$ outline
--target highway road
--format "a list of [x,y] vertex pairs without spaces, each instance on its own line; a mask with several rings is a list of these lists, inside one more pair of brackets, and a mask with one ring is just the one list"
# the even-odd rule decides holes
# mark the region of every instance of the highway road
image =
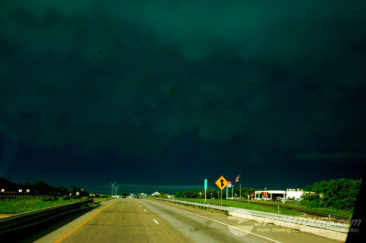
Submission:
[[337,242],[329,239],[272,225],[263,225],[254,221],[228,216],[223,213],[204,210],[157,200],[137,199],[114,199],[66,224],[34,242],[48,242],[64,243],[75,242],[160,242],[231,242],[310,242],[314,243]]

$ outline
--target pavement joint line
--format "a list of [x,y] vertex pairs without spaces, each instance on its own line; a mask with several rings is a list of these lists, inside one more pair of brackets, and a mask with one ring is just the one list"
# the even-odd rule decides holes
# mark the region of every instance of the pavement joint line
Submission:
[[[263,236],[249,231],[248,231],[235,226],[230,225],[217,220],[212,219],[196,214],[180,208],[177,208],[188,213],[204,219],[212,221],[216,223],[224,225],[230,228],[232,228],[238,231],[241,231],[246,233],[249,234],[265,239],[273,242],[280,243],[282,242]],[[173,206],[167,205],[171,207]],[[177,207],[173,207],[175,208]]]
[[110,206],[113,203],[109,203],[99,210],[94,214],[89,217],[81,223],[75,227],[67,233],[57,240],[56,239],[55,243],[59,243],[61,242],[75,231],[97,215],[103,210]]
[[159,224],[159,222],[155,219],[152,220],[157,224]]

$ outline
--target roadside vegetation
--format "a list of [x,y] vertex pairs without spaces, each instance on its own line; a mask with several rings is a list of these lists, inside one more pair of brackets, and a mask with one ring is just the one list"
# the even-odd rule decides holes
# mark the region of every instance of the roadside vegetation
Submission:
[[312,185],[305,187],[305,191],[309,191],[314,192],[305,194],[303,198],[304,199],[304,203],[307,207],[316,208],[331,208],[340,210],[344,210],[353,211],[357,198],[361,183],[361,180],[343,179],[331,180],[325,181],[327,180],[316,182]]

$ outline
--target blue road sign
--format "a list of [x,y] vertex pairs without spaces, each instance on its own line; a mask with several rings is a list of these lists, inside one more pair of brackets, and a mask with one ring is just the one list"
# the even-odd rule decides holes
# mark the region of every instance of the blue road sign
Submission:
[[207,190],[207,179],[204,179],[204,190]]

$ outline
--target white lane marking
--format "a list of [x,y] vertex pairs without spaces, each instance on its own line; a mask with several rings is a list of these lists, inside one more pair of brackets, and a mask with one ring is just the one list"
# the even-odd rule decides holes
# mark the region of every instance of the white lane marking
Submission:
[[155,219],[152,220],[157,224],[159,224],[159,222]]
[[[221,224],[233,229],[244,232],[248,234],[254,235],[261,238],[274,242],[278,243],[282,243],[281,242],[264,236],[248,231],[235,226],[230,225],[217,220],[212,219],[193,213],[192,213],[183,209],[173,207],[173,208],[181,210],[193,215],[194,215],[201,218],[215,222],[219,224]],[[169,206],[168,204],[167,206]],[[170,207],[172,207],[171,205]]]

